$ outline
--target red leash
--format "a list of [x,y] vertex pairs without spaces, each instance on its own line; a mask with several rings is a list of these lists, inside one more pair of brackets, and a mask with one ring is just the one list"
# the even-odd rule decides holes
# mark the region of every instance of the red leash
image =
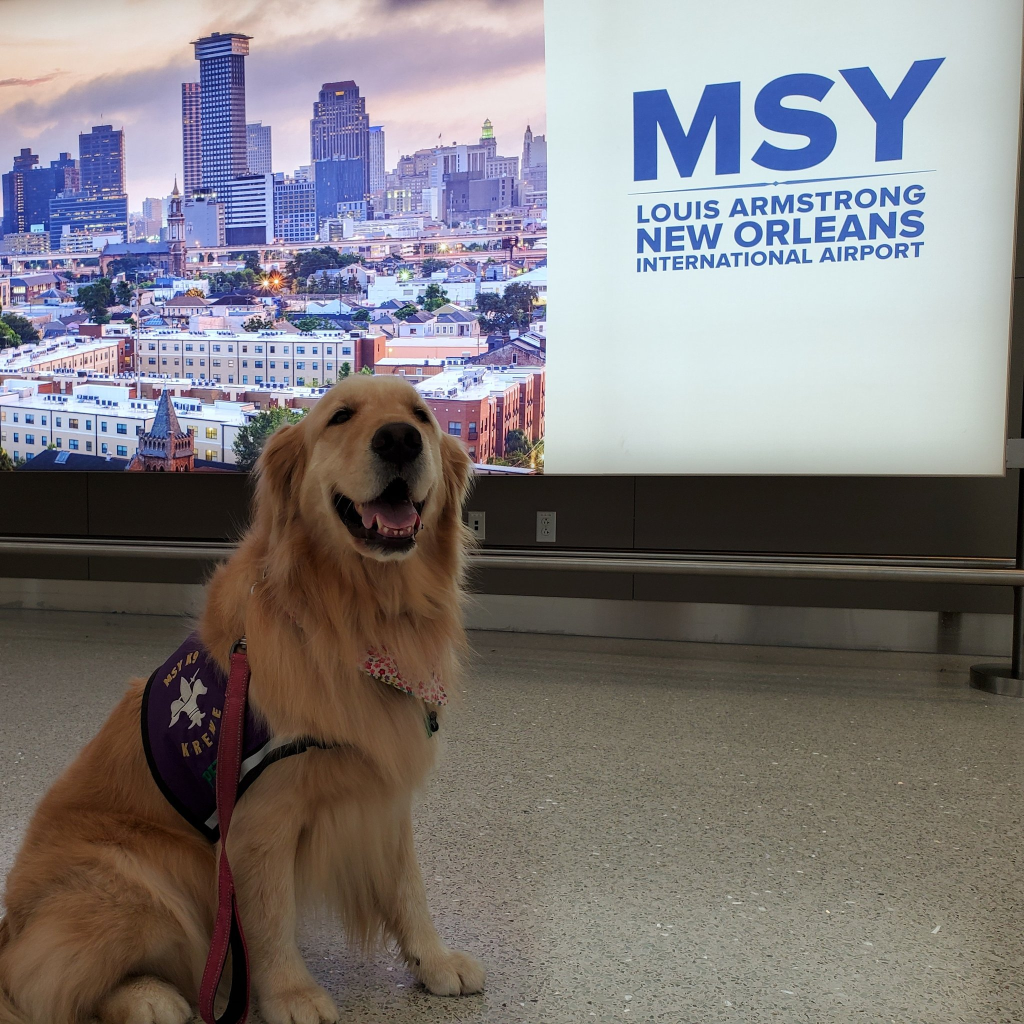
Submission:
[[[226,849],[228,829],[237,796],[243,748],[245,713],[250,674],[246,650],[246,642],[243,637],[232,650],[230,675],[226,690],[219,745],[215,789],[221,847],[218,870],[217,916],[200,990],[200,1014],[205,1024],[245,1024],[249,1010],[250,982],[247,949],[238,909],[233,880]],[[220,1018],[215,1017],[214,1002],[224,971],[229,950],[232,956],[231,979],[227,1008]]]

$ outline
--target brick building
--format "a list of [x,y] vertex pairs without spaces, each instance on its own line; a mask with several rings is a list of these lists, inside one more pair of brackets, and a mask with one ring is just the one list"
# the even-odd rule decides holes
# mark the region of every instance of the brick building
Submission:
[[504,456],[506,440],[511,431],[522,430],[531,441],[543,438],[545,397],[543,368],[506,368],[495,370],[490,368],[461,366],[451,368],[425,379],[416,386],[444,430],[462,441],[474,462],[482,464]]

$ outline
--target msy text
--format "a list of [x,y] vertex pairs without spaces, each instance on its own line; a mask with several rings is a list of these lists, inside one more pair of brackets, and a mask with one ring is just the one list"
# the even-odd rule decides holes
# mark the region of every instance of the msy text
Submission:
[[[634,181],[646,181],[658,178],[658,131],[663,136],[680,177],[692,176],[713,124],[715,128],[715,174],[735,174],[741,171],[740,134],[741,106],[741,82],[706,84],[688,129],[684,129],[667,90],[640,91],[633,94]],[[836,82],[819,74],[799,73],[775,78],[758,91],[754,104],[754,115],[759,124],[770,131],[807,138],[807,145],[794,149],[781,148],[763,141],[751,157],[753,163],[770,170],[785,171],[803,170],[821,163],[832,153],[837,141],[837,124],[823,112],[784,106],[783,101],[791,97],[804,97],[821,102]],[[945,58],[916,60],[890,97],[869,67],[849,68],[839,72],[875,123],[875,161],[889,161],[902,159],[904,122]]]

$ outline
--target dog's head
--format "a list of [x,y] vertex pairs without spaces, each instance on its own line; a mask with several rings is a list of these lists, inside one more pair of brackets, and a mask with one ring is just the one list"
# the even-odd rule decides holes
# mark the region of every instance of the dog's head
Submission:
[[270,438],[258,463],[258,504],[261,514],[270,515],[272,534],[300,518],[309,533],[327,545],[377,560],[398,560],[416,552],[421,530],[458,526],[472,471],[471,461],[459,442],[442,432],[427,405],[409,383],[398,377],[357,375],[336,384],[299,423],[281,428]]

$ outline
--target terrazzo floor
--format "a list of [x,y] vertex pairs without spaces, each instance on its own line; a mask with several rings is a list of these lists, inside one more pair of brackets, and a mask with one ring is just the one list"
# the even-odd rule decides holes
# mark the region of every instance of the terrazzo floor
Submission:
[[[331,925],[305,926],[300,939],[313,974],[335,995],[344,1019],[366,1024],[525,1021],[564,1024],[593,1021],[836,1024],[1007,1024],[1024,1020],[1024,899],[1021,815],[1024,784],[1024,702],[969,689],[964,659],[488,634],[474,635],[476,657],[458,713],[449,720],[444,759],[417,809],[419,855],[435,917],[443,939],[482,958],[490,972],[484,995],[455,1000],[428,996],[386,951],[367,959],[348,951]],[[46,612],[0,612],[0,872],[6,873],[34,802],[105,716],[131,675],[147,674],[184,636],[182,619]]]

